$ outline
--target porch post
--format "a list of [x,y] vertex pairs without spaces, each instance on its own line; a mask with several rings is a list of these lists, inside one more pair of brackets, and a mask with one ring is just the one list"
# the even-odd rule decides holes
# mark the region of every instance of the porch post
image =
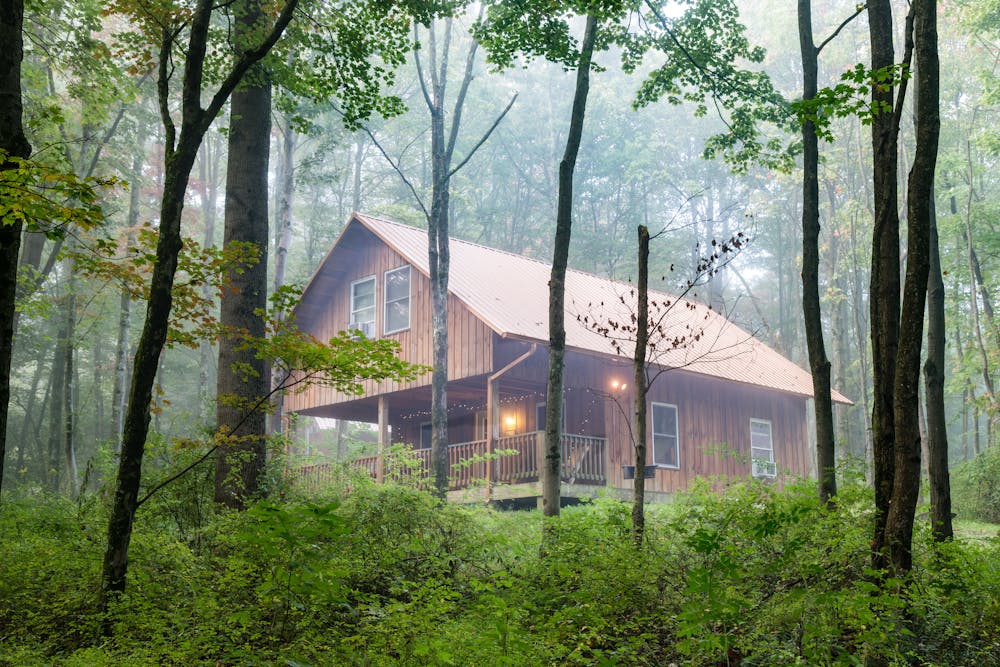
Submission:
[[384,463],[385,453],[389,445],[389,430],[388,403],[387,399],[384,395],[378,397],[378,450],[376,464],[376,482],[381,484],[384,480]]
[[488,504],[491,500],[493,477],[494,462],[492,458],[494,447],[494,438],[496,438],[498,405],[497,394],[495,390],[495,379],[491,376],[487,378],[487,408],[486,412],[487,416],[486,420],[487,431],[486,436],[486,468],[485,472],[486,490],[486,503]]

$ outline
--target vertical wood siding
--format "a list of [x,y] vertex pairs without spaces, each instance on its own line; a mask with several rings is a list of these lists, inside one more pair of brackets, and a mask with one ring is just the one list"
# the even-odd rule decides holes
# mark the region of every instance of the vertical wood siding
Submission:
[[[809,448],[806,421],[806,402],[804,398],[727,382],[682,371],[668,371],[654,383],[648,394],[649,402],[672,404],[677,407],[680,469],[657,468],[654,478],[646,481],[647,491],[671,493],[687,488],[698,477],[726,476],[732,478],[747,478],[750,474],[750,419],[767,420],[772,424],[772,442],[779,483],[788,477],[806,477],[814,474],[813,453]],[[619,410],[611,402],[605,407],[609,424],[609,483],[614,486],[631,489],[631,480],[623,480],[621,465],[632,465],[633,457],[627,423]],[[651,426],[647,423],[647,465],[653,462]],[[630,387],[624,401],[630,420],[633,395]]]
[[[410,329],[382,336],[385,298],[384,276],[386,271],[408,265],[406,260],[366,230],[359,228],[349,238],[345,237],[321,268],[332,276],[317,276],[312,284],[326,287],[314,290],[306,297],[326,301],[321,316],[303,329],[323,341],[348,328],[350,317],[350,286],[352,282],[373,275],[376,279],[376,330],[380,336],[399,341],[401,358],[414,363],[432,365],[431,294],[429,279],[412,266],[410,277]],[[483,374],[492,371],[492,331],[453,296],[448,296],[449,379],[459,379]],[[302,393],[292,395],[286,400],[287,410],[292,412],[343,402],[354,398],[328,388],[315,386]],[[365,395],[372,396],[430,384],[431,377],[429,372],[411,382],[364,382]]]

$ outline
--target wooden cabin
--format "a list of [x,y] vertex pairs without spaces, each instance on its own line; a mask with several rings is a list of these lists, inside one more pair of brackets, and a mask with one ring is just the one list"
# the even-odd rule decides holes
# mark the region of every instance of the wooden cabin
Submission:
[[[813,391],[809,374],[710,308],[653,292],[650,301],[673,304],[663,324],[672,336],[685,333],[689,342],[656,356],[653,371],[663,370],[649,388],[647,436],[646,487],[649,498],[666,497],[689,486],[697,477],[782,479],[815,475],[815,458],[806,416]],[[449,290],[448,426],[454,495],[497,499],[539,497],[539,467],[543,449],[548,351],[548,263],[452,238]],[[566,338],[563,443],[563,496],[593,495],[600,486],[629,495],[635,471],[631,433],[633,395],[630,342],[622,343],[626,357],[618,353],[614,339],[595,331],[590,322],[628,317],[632,286],[570,269],[566,282]],[[345,329],[398,340],[404,360],[429,365],[432,360],[427,235],[424,230],[355,213],[305,290],[295,315],[299,328],[324,340]],[[381,446],[406,442],[426,461],[430,444],[430,373],[408,383],[367,382],[364,396],[349,396],[318,386],[285,399],[287,413],[378,423]],[[359,461],[381,478],[382,456]],[[834,400],[850,403],[837,393]]]

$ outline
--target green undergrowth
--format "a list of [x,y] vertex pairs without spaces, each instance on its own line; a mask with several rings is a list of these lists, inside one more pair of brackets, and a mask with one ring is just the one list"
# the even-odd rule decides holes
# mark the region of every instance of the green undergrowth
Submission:
[[718,494],[699,488],[669,504],[649,507],[646,544],[637,550],[630,541],[630,506],[607,498],[567,509],[544,530],[538,512],[498,512],[481,507],[442,506],[421,490],[392,485],[378,486],[354,479],[308,500],[289,492],[281,501],[262,501],[243,513],[216,513],[182,495],[198,492],[197,486],[153,500],[140,513],[131,550],[128,592],[110,608],[112,635],[101,638],[97,593],[107,502],[98,496],[79,504],[43,496],[8,498],[0,508],[0,665],[483,665],[978,665],[1000,665],[1000,540],[994,535],[934,547],[923,527],[916,537],[916,568],[906,581],[885,581],[868,567],[872,500],[865,489],[846,488],[832,512],[819,506],[814,485],[805,483],[780,491],[753,483]]

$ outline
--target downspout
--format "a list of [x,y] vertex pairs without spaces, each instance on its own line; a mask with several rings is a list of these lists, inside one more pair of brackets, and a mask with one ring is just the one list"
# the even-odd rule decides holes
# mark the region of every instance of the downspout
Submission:
[[495,382],[506,373],[520,364],[537,351],[538,343],[532,343],[529,350],[509,363],[501,369],[488,377],[487,384],[487,429],[486,452],[486,503],[491,502],[493,472],[494,464],[492,457],[494,444],[494,439],[498,436],[496,408],[494,401],[496,397],[495,392]]

